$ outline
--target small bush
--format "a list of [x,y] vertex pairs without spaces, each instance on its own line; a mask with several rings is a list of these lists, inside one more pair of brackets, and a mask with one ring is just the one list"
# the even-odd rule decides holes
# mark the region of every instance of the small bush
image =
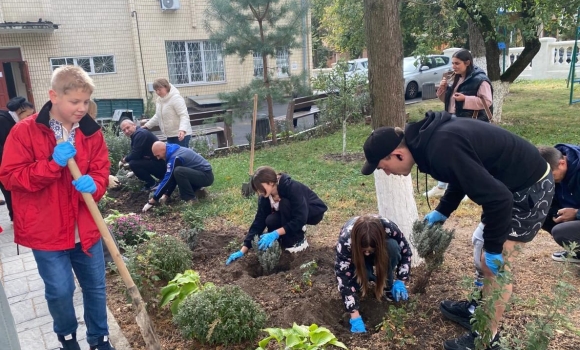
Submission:
[[197,243],[197,239],[200,232],[201,231],[195,228],[190,228],[192,229],[184,229],[180,230],[179,234],[181,238],[185,241],[188,246],[190,250],[194,250],[195,247]]
[[182,217],[183,221],[187,223],[190,228],[200,230],[198,231],[203,231],[204,229],[204,217],[200,214],[198,208],[188,207],[183,211]]
[[148,228],[142,220],[140,215],[130,214],[130,215],[118,217],[113,223],[110,228],[112,233],[118,241],[125,245],[133,246],[145,241],[149,238],[146,233]]
[[118,132],[115,128],[113,123],[103,127],[103,133],[108,150],[110,163],[110,173],[113,174],[117,173],[118,169],[118,164],[122,159],[125,156],[130,153],[131,147],[130,142],[130,138],[118,133]]
[[274,241],[271,247],[265,250],[258,249],[259,238],[257,234],[253,239],[252,246],[253,246],[260,264],[264,270],[265,273],[268,273],[274,270],[278,263],[282,252],[278,240]]
[[155,288],[155,282],[162,280],[168,281],[173,279],[177,274],[189,269],[191,266],[192,254],[186,244],[174,237],[166,235],[160,236],[153,236],[150,240],[135,247],[128,246],[125,251],[125,256],[128,260],[127,267],[135,283],[142,293],[149,296]]
[[163,307],[171,302],[171,306],[170,308],[173,315],[177,313],[180,303],[190,294],[196,293],[205,288],[209,288],[214,286],[210,281],[205,284],[202,284],[199,274],[192,270],[186,270],[183,274],[179,273],[163,288],[162,288],[160,293],[162,297],[160,301],[160,307]]
[[254,300],[237,286],[227,286],[218,288],[205,288],[199,292],[188,296],[180,305],[173,321],[180,329],[186,339],[196,339],[203,343],[228,345],[254,339],[259,333],[266,321],[266,314]]
[[144,183],[135,176],[131,177],[127,177],[129,170],[123,169],[119,169],[116,174],[117,179],[120,187],[131,192],[139,192]]

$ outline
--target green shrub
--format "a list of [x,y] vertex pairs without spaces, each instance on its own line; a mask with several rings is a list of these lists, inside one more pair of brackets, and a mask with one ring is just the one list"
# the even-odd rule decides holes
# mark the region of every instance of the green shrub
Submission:
[[129,214],[131,215],[121,216],[114,220],[113,224],[110,227],[110,231],[121,244],[133,246],[145,241],[148,239],[147,231],[150,227],[143,222],[141,216],[136,214]]
[[188,246],[190,250],[194,250],[195,247],[197,243],[197,239],[200,232],[200,230],[196,228],[191,228],[189,229],[184,229],[180,230],[179,234],[181,238],[185,241]]
[[180,305],[173,321],[180,329],[186,339],[196,339],[202,343],[227,345],[254,339],[266,322],[266,314],[254,300],[237,286],[226,286],[218,288],[206,288],[199,292],[188,296]]
[[274,270],[278,263],[281,255],[281,248],[277,239],[267,250],[262,250],[258,249],[259,236],[257,235],[253,238],[252,246],[253,246],[260,264],[264,270],[265,273],[268,273]]
[[131,177],[127,177],[129,170],[125,169],[119,169],[116,174],[117,179],[120,187],[131,192],[139,192],[143,186],[143,182],[135,176]]
[[161,236],[154,235],[150,240],[135,247],[127,246],[124,254],[127,259],[127,267],[135,283],[141,292],[146,295],[150,295],[155,288],[155,282],[162,280],[168,281],[174,278],[177,274],[190,268],[191,266],[192,254],[186,244],[174,237],[165,235]]
[[122,159],[125,156],[130,153],[131,146],[130,145],[130,139],[122,134],[117,134],[113,123],[103,127],[103,133],[108,150],[109,154],[110,166],[110,174],[116,174],[118,170],[118,164]]
[[204,229],[204,218],[199,212],[198,208],[190,207],[186,207],[186,208],[183,212],[182,217],[183,221],[191,228],[194,229],[198,229],[199,231],[203,231]]

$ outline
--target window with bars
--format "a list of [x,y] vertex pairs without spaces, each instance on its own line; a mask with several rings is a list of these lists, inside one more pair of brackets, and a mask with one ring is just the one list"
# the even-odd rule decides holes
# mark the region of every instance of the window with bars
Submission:
[[79,57],[69,57],[51,58],[51,66],[52,70],[65,65],[73,65],[78,66],[82,68],[90,75],[97,74],[107,74],[116,73],[116,69],[115,60],[113,55],[107,55],[105,56]]
[[208,41],[166,41],[166,51],[170,82],[177,85],[202,83],[225,82],[225,70],[222,52],[221,44],[216,42]]
[[[289,69],[289,50],[286,48],[278,48],[276,51],[276,65],[274,68],[276,72],[277,77],[288,77]],[[264,69],[263,64],[262,55],[258,53],[253,53],[254,77],[258,78],[263,76],[263,71]]]
[[260,78],[263,77],[263,71],[264,71],[262,55],[258,53],[253,53],[253,61],[254,73],[254,77]]

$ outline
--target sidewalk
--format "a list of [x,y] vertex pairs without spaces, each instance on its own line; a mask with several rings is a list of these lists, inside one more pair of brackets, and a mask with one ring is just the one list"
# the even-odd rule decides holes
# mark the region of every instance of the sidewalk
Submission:
[[[0,236],[0,280],[3,284],[16,325],[22,350],[58,350],[60,345],[52,328],[52,320],[44,296],[44,284],[38,273],[36,264],[30,248],[20,247],[20,255],[17,255],[17,248],[14,239],[12,226],[8,217],[6,206],[0,206],[0,225],[4,231]],[[79,326],[77,334],[81,350],[89,350],[86,340],[86,329],[83,317],[82,293],[78,283],[74,296],[74,303]],[[119,350],[131,350],[130,346],[109,310],[107,310],[111,343]]]

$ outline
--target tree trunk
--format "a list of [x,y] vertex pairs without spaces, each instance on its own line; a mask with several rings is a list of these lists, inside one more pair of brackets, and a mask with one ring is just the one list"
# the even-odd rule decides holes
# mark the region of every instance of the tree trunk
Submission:
[[[404,83],[402,70],[403,56],[402,38],[399,13],[400,0],[364,0],[364,15],[369,67],[369,84],[371,100],[372,129],[384,126],[405,127],[405,109],[403,89]],[[413,194],[411,177],[388,176],[381,171],[374,171],[379,214],[395,222],[406,236],[410,237],[412,224],[418,216]],[[419,264],[420,260],[413,247],[413,266]]]
[[347,118],[344,118],[342,124],[343,142],[342,145],[342,156],[345,157],[346,155],[346,144],[347,126]]
[[510,83],[501,81],[492,81],[493,95],[493,105],[494,109],[493,113],[494,117],[493,122],[497,123],[501,122],[502,114],[503,103],[506,97],[509,92]]
[[476,24],[469,17],[467,20],[468,24],[469,44],[469,48],[471,53],[473,57],[473,64],[479,67],[484,70],[487,75],[487,69],[486,56],[485,43],[483,37]]
[[[277,135],[276,124],[274,119],[273,108],[273,102],[272,97],[270,91],[270,84],[268,72],[268,66],[267,55],[262,53],[263,67],[263,82],[267,92],[266,97],[268,112],[268,117],[270,125],[272,145],[277,145]],[[260,18],[258,21],[261,39],[262,43],[265,43],[264,30],[262,25],[262,21]]]

